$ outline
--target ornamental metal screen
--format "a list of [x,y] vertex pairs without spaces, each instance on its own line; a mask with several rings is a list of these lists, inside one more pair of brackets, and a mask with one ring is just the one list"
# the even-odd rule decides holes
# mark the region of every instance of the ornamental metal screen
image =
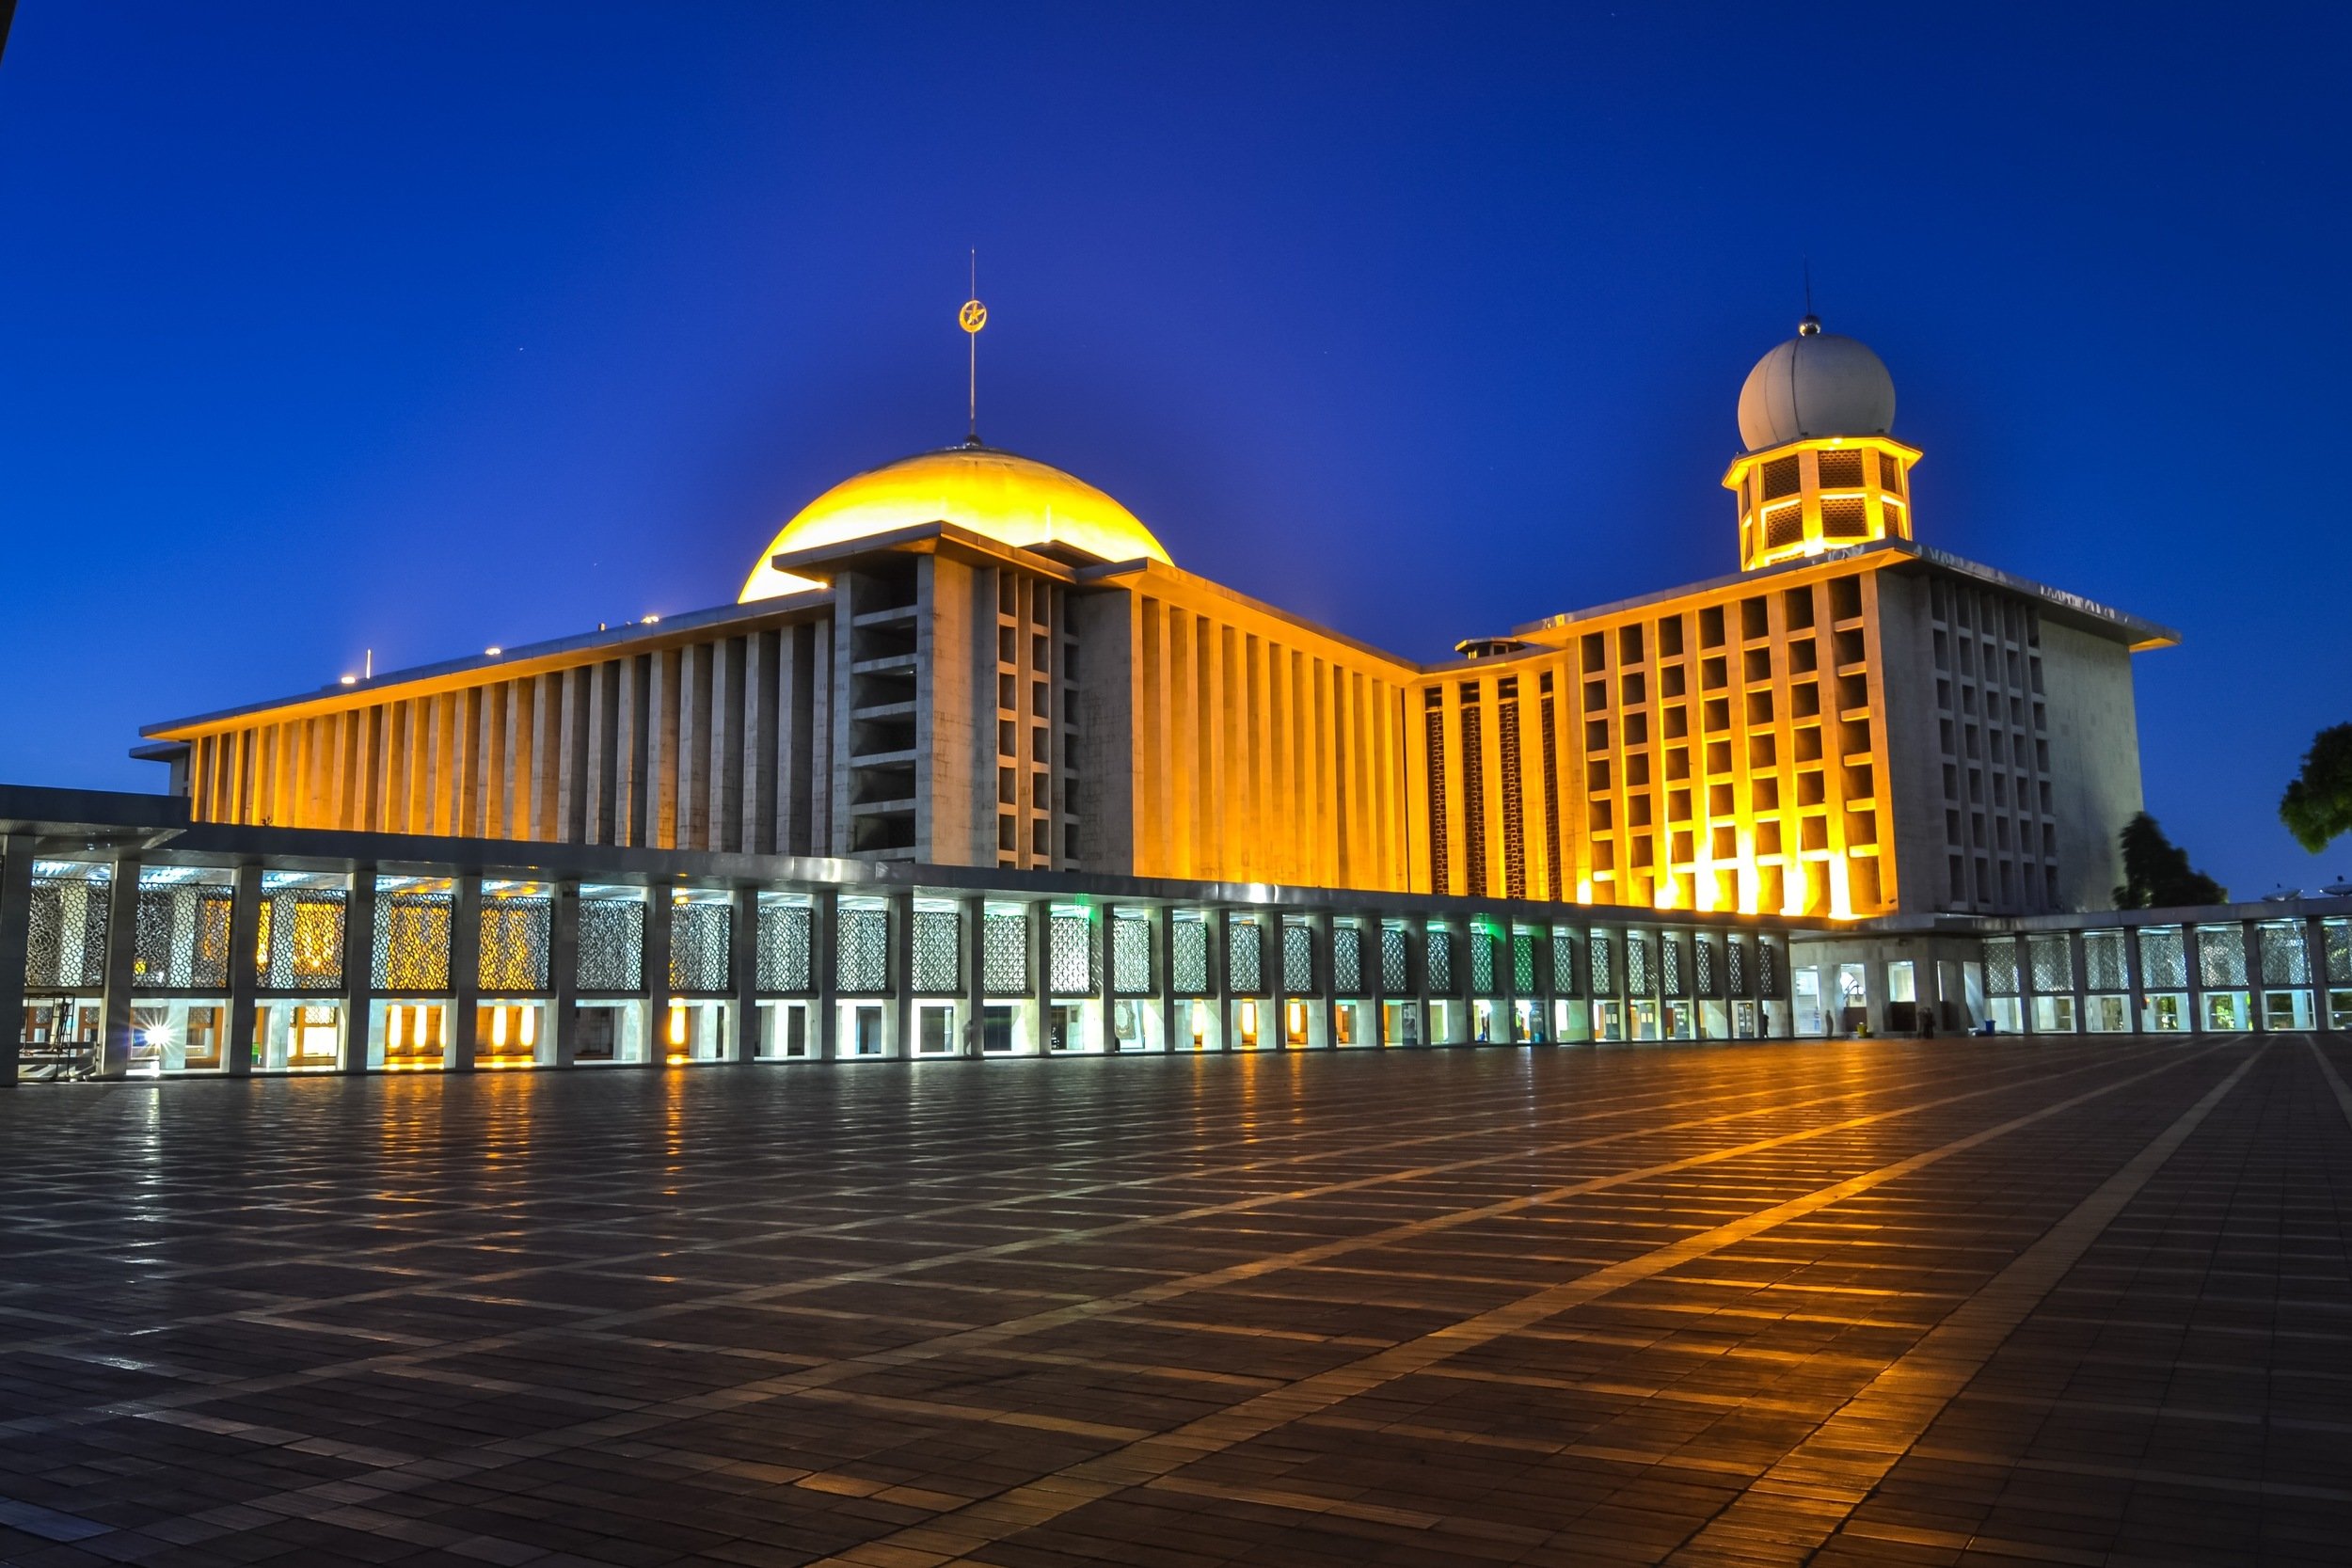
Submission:
[[1474,927],[1466,934],[1472,994],[1492,995],[1496,989],[1495,942],[1491,932]]
[[1174,922],[1171,932],[1172,951],[1171,988],[1178,995],[1195,997],[1206,995],[1210,990],[1209,940],[1206,922],[1197,920],[1179,920]]
[[2071,992],[2074,986],[2074,970],[2070,940],[2063,934],[2033,934],[2027,940],[2032,989],[2038,994]]
[[45,878],[36,875],[32,881],[24,980],[29,989],[96,989],[103,986],[109,915],[110,878]]
[[913,988],[917,994],[941,995],[957,994],[961,989],[960,956],[961,921],[957,911],[918,909],[913,911],[912,946]]
[[1726,990],[1730,997],[1743,999],[1754,999],[1752,966],[1748,962],[1749,943],[1736,935],[1728,939],[1725,944]]
[[885,909],[844,906],[837,911],[836,990],[847,994],[877,994],[888,990],[887,942],[889,911]]
[[549,989],[552,911],[551,898],[525,895],[485,897],[480,910],[480,948],[477,982],[484,992],[493,996],[544,991]]
[[1717,938],[1702,933],[1693,938],[1693,962],[1696,992],[1703,998],[1719,998],[1723,996],[1721,968],[1716,956]]
[[1432,992],[1451,994],[1454,988],[1453,966],[1453,947],[1450,933],[1432,928],[1427,934],[1426,954],[1426,969],[1428,988]]
[[2310,984],[2310,971],[2300,922],[2277,922],[2261,925],[2257,929],[2262,977],[2265,986],[2301,986]]
[[1121,996],[1148,995],[1152,991],[1152,927],[1149,917],[1123,913],[1114,917],[1110,924],[1112,953],[1112,975],[1115,992]]
[[342,889],[285,889],[266,895],[260,903],[257,940],[257,966],[260,988],[274,991],[333,991],[342,990],[344,977],[347,894]]
[[674,991],[683,993],[724,993],[732,988],[731,911],[729,904],[710,901],[673,902],[670,907],[671,939],[669,983]]
[[1363,988],[1362,951],[1362,933],[1360,927],[1350,926],[1335,926],[1331,931],[1333,989],[1336,994],[1346,996],[1359,995]]
[[1305,924],[1285,922],[1282,927],[1282,963],[1283,990],[1290,994],[1307,993],[1315,990],[1312,929]]
[[992,996],[1025,996],[1030,989],[1028,972],[1027,918],[1024,913],[990,911],[984,915],[982,968],[985,992]]
[[456,902],[453,894],[426,892],[377,892],[372,971],[373,990],[389,992],[446,992],[451,987],[450,951]]
[[1683,960],[1683,949],[1680,940],[1671,935],[1662,935],[1659,939],[1663,996],[1669,999],[1682,1000],[1690,997],[1687,968]]
[[2323,926],[2323,938],[2327,976],[2330,983],[2352,982],[2352,920],[2329,919]]
[[1581,996],[1582,992],[1578,982],[1578,952],[1583,943],[1583,933],[1570,928],[1554,927],[1551,939],[1551,981],[1554,993],[1563,996]]
[[1986,939],[1983,946],[1987,993],[1995,996],[2013,996],[2019,994],[2019,963],[2015,938]]
[[1382,927],[1380,933],[1382,979],[1384,991],[1391,995],[1406,993],[1409,989],[1409,948],[1406,930],[1400,927]]
[[1772,1000],[1787,1000],[1788,983],[1786,968],[1781,951],[1771,942],[1759,941],[1756,945],[1757,973],[1760,998]]
[[1596,929],[1590,933],[1588,946],[1588,974],[1591,992],[1596,998],[1613,994],[1616,989],[1613,946],[1608,931]]
[[2142,928],[2138,934],[2143,988],[2152,990],[2175,990],[2187,989],[2188,975],[2184,932],[2178,927]]
[[1263,929],[1255,921],[1234,920],[1229,924],[1229,988],[1234,994],[1254,996],[1261,993],[1263,985]]
[[1534,933],[1527,931],[1515,931],[1512,935],[1512,974],[1513,990],[1521,995],[1533,994],[1536,989],[1536,939]]
[[1647,932],[1629,931],[1625,933],[1625,958],[1626,984],[1629,996],[1645,997],[1656,994],[1656,983],[1651,958],[1651,940]]
[[2235,925],[2198,927],[2195,931],[2201,984],[2207,989],[2243,986],[2247,983],[2248,970],[2243,929]]
[[133,984],[140,988],[222,990],[228,984],[232,890],[225,885],[186,883],[173,886],[142,888],[139,895]]
[[757,912],[755,985],[760,991],[768,993],[805,993],[813,989],[811,966],[812,909],[809,905],[771,899],[760,901]]
[[644,901],[641,898],[581,897],[579,906],[579,934],[577,958],[577,988],[582,993],[638,992],[644,986]]
[[2129,988],[2124,931],[2117,930],[2086,931],[2083,938],[2087,986],[2091,991],[2121,991]]
[[1089,915],[1079,912],[1056,912],[1049,918],[1048,940],[1050,988],[1055,996],[1092,995],[1098,989],[1095,970],[1093,923]]

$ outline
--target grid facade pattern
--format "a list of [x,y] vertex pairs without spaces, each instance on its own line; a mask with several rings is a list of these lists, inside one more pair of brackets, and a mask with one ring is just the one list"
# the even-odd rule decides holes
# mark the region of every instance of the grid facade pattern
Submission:
[[1099,987],[1096,970],[1093,921],[1087,914],[1057,912],[1051,916],[1048,930],[1050,987],[1053,994],[1059,996],[1093,995]]
[[1433,889],[1441,894],[1450,891],[1450,845],[1447,822],[1447,803],[1443,708],[1433,704],[1424,714],[1424,759],[1432,882]]
[[139,895],[133,983],[141,989],[217,990],[227,987],[232,895],[229,887],[207,884],[182,884],[168,887],[143,887]]
[[1700,934],[1694,938],[1693,959],[1695,989],[1700,997],[1711,999],[1723,997],[1721,970],[1716,958],[1716,939],[1709,935]]
[[2249,978],[2243,929],[2236,925],[2198,927],[2196,930],[2199,973],[2203,988],[2221,988],[2244,986]]
[[1429,990],[1433,992],[1450,994],[1455,990],[1453,960],[1453,946],[1450,933],[1433,928],[1427,933],[1426,955],[1426,969]]
[[1359,996],[1363,990],[1362,932],[1359,927],[1340,925],[1333,927],[1331,933],[1331,962],[1333,990],[1337,995]]
[[1121,914],[1113,918],[1110,925],[1112,982],[1115,992],[1121,996],[1148,995],[1152,991],[1152,925],[1145,916]]
[[1029,991],[1028,918],[1023,913],[989,911],[983,918],[982,988],[990,996],[1022,996]]
[[1555,927],[1552,933],[1552,988],[1555,993],[1565,996],[1581,996],[1583,992],[1578,979],[1579,971],[1578,953],[1583,942],[1582,933],[1565,927]]
[[1597,928],[1589,933],[1587,974],[1591,994],[1596,997],[1613,994],[1617,989],[1613,945],[1608,932]]
[[1473,927],[1465,935],[1469,959],[1470,977],[1472,993],[1478,995],[1493,995],[1496,990],[1495,942],[1493,935],[1485,929]]
[[2176,927],[2167,928],[2144,928],[2138,933],[2143,987],[2153,990],[2174,990],[2187,989],[2188,970],[2183,931]]
[[1313,938],[1311,928],[1304,924],[1285,921],[1282,926],[1282,973],[1284,991],[1295,995],[1314,990]]
[[1688,970],[1683,960],[1683,947],[1680,940],[1672,936],[1661,937],[1660,949],[1662,994],[1669,999],[1683,1000],[1690,996]]
[[1513,900],[1525,899],[1527,891],[1519,711],[1518,703],[1507,694],[1498,706],[1498,741],[1501,776],[1505,895]]
[[1229,923],[1228,986],[1235,995],[1251,996],[1261,994],[1263,989],[1263,927],[1254,920],[1237,919]]
[[480,945],[478,958],[478,984],[482,991],[492,996],[541,992],[549,990],[553,900],[539,895],[485,896],[480,910]]
[[1786,1000],[1788,993],[1788,978],[1779,950],[1770,942],[1759,941],[1756,947],[1759,995],[1766,999]]
[[913,911],[911,984],[915,993],[932,995],[955,994],[961,990],[960,956],[961,921],[956,911],[920,910]]
[[1995,996],[2014,996],[2020,994],[2020,974],[2017,943],[2014,938],[1987,939],[1983,944],[1987,993]]
[[1726,990],[1732,998],[1754,999],[1752,968],[1748,961],[1748,942],[1736,935],[1725,942]]
[[378,892],[373,954],[373,984],[375,990],[390,992],[447,992],[451,982],[450,956],[455,901],[450,893]]
[[811,952],[813,911],[809,905],[764,899],[757,909],[755,983],[758,991],[773,994],[801,994],[812,990]]
[[1192,997],[1205,996],[1211,991],[1208,927],[1203,920],[1174,920],[1171,926],[1172,971],[1170,978],[1171,988],[1178,995]]
[[1409,990],[1409,947],[1406,931],[1402,927],[1382,927],[1380,933],[1380,959],[1384,992],[1392,995],[1402,994]]
[[274,991],[339,991],[343,985],[347,894],[341,889],[289,889],[267,894],[260,903],[257,945],[260,989]]
[[2327,976],[2329,983],[2352,982],[2352,921],[2331,919],[2325,922],[2323,928],[2323,941]]
[[1648,933],[1630,929],[1624,934],[1626,988],[1629,995],[1642,997],[1656,995],[1657,988]]
[[28,989],[95,989],[103,986],[110,915],[108,901],[111,883],[107,878],[73,879],[35,877],[31,892],[25,979]]
[[1561,817],[1564,806],[1560,788],[1556,703],[1549,691],[1550,675],[1542,677],[1544,689],[1539,701],[1544,799],[1544,837],[1549,897],[1555,901],[1566,899],[1566,881],[1562,852]]
[[1536,962],[1536,939],[1534,932],[1515,931],[1511,938],[1512,970],[1512,990],[1522,996],[1532,994],[1537,990]]
[[731,910],[727,904],[708,901],[673,902],[670,908],[671,943],[669,983],[674,991],[691,994],[724,993],[732,986]]
[[581,897],[579,907],[579,934],[577,958],[577,986],[581,993],[636,992],[643,989],[645,903],[642,898]]
[[836,989],[846,994],[877,994],[887,990],[889,972],[887,958],[889,916],[886,909],[842,907],[837,911]]
[[1484,786],[1483,720],[1481,705],[1470,701],[1461,709],[1462,764],[1466,787],[1462,793],[1466,889],[1472,897],[1490,895],[1486,844],[1486,791]]

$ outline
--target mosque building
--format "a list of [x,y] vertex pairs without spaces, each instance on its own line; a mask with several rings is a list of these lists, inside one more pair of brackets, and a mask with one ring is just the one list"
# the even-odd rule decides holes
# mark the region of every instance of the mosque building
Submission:
[[853,475],[807,504],[755,556],[736,602],[153,724],[136,753],[168,768],[164,794],[111,796],[0,784],[0,1085],[29,1076],[230,1073],[1751,1037],[1994,1025],[2042,1033],[2352,1027],[2352,904],[2114,912],[2119,831],[2142,803],[2131,656],[2178,641],[2165,627],[1920,544],[1914,449],[1894,436],[1894,386],[1875,354],[1806,320],[1740,388],[1726,531],[1736,572],[1467,640],[1439,663],[1405,659],[1183,569],[1160,536],[1104,491],[1051,466],[969,439]]

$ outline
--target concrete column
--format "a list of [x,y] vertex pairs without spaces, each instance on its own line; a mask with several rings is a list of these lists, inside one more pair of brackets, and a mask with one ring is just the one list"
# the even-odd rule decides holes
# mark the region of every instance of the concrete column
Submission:
[[1496,933],[1486,938],[1493,955],[1494,993],[1492,999],[1496,1015],[1490,1037],[1492,1044],[1516,1044],[1516,1007],[1518,997],[1516,974],[1515,929],[1507,920],[1501,923]]
[[1315,961],[1315,992],[1323,1025],[1321,1038],[1324,1049],[1336,1049],[1338,1041],[1336,976],[1332,946],[1333,917],[1327,910],[1310,916],[1309,923]]
[[669,1011],[673,991],[671,970],[673,941],[671,888],[659,882],[648,888],[642,973],[648,1011],[648,1061],[655,1065],[667,1066],[670,1052]]
[[2265,1026],[2265,1001],[2257,921],[2240,920],[2242,951],[2247,972],[2246,988],[2249,1016],[2247,1022],[2250,1031],[2261,1034]]
[[2314,1029],[2326,1030],[2329,1023],[2328,999],[2329,978],[2328,974],[2324,922],[2321,917],[2312,916],[2305,919],[2302,929],[2306,961],[2306,971],[2312,994]]
[[[729,942],[731,988],[730,1023],[723,1059],[738,1062],[751,1061],[757,1055],[760,1025],[757,982],[757,889],[739,886],[731,895]],[[714,831],[727,819],[713,817]]]
[[10,834],[0,840],[0,1089],[18,1085],[29,928],[29,901],[35,846],[30,834]]
[[1221,1052],[1232,1052],[1238,1030],[1230,961],[1232,912],[1230,909],[1220,908],[1213,911],[1208,927],[1211,951],[1209,955],[1210,979],[1218,1018],[1217,1049]]
[[1113,939],[1112,923],[1116,912],[1110,906],[1091,907],[1088,914],[1092,973],[1097,1005],[1096,1046],[1104,1054],[1117,1053],[1118,1046],[1115,1026],[1116,988],[1113,979],[1110,945]]
[[222,1053],[225,1076],[246,1076],[252,1072],[259,951],[258,945],[262,869],[258,863],[237,866],[233,880],[228,977],[230,1000],[228,1036]]
[[1190,999],[1180,997],[1173,983],[1175,921],[1172,909],[1161,905],[1152,909],[1150,915],[1154,975],[1162,1024],[1161,1036],[1162,1051],[1170,1053],[1189,1048]]
[[579,1041],[578,985],[580,927],[580,891],[577,882],[560,882],[553,890],[550,932],[550,1021],[556,1066],[566,1068],[576,1065]]
[[342,1070],[347,1073],[366,1072],[371,1040],[371,1013],[374,997],[373,974],[376,868],[372,864],[358,866],[352,877],[345,908],[342,999],[344,1013]]
[[127,1078],[133,1042],[133,991],[135,969],[139,864],[135,858],[126,857],[114,864],[108,897],[108,939],[103,972],[102,1028],[96,1068],[97,1078],[114,1080]]
[[465,1072],[474,1070],[480,998],[482,891],[479,874],[464,874],[455,879],[455,899],[449,955],[451,987],[453,996],[453,1013],[444,1065],[448,1070]]
[[885,1055],[902,1060],[914,1054],[913,893],[900,888],[888,895],[885,959],[885,1004],[891,1022],[890,1037],[885,1045]]
[[978,1056],[984,1044],[984,1022],[987,1001],[985,983],[985,896],[980,895],[967,895],[961,900],[958,914],[958,973],[963,995],[963,1023],[954,1046],[961,1054]]
[[1041,901],[1025,905],[1025,913],[1030,983],[1036,1021],[1033,1053],[1042,1055],[1049,1053],[1053,1034],[1052,1012],[1052,979],[1050,972],[1050,905]]
[[1288,1005],[1287,945],[1289,919],[1279,907],[1260,911],[1261,980],[1264,996],[1260,1017],[1260,1047],[1288,1051]]
[[2122,928],[2130,1015],[2126,1025],[2132,1033],[2143,1032],[2146,1026],[2146,981],[2142,960],[2139,927],[2126,926]]
[[838,1058],[839,1000],[837,959],[839,899],[837,889],[819,888],[812,894],[810,942],[811,1006],[815,1015],[811,1021],[810,1049],[815,1059],[831,1062]]
[[2074,928],[2067,933],[2074,1029],[2077,1034],[2088,1031],[2088,971],[2087,955],[2081,928]]
[[1430,982],[1428,961],[1429,923],[1424,917],[1406,921],[1406,937],[1408,977],[1412,990],[1413,1029],[1421,1045],[1430,1044]]
[[1387,997],[1383,948],[1383,929],[1377,911],[1359,917],[1359,1039],[1375,1048],[1385,1046],[1385,1005]]

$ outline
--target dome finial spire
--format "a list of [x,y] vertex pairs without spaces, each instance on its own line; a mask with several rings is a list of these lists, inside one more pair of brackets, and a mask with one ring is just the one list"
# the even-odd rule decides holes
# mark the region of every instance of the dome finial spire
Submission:
[[1809,256],[1802,260],[1804,314],[1799,325],[1800,336],[1819,336],[1820,329],[1820,320],[1814,309],[1810,276]]
[[970,288],[968,295],[958,315],[959,324],[967,334],[969,349],[968,402],[968,430],[964,445],[969,449],[982,446],[977,432],[977,337],[987,323],[987,309],[977,294],[977,246],[970,251]]

